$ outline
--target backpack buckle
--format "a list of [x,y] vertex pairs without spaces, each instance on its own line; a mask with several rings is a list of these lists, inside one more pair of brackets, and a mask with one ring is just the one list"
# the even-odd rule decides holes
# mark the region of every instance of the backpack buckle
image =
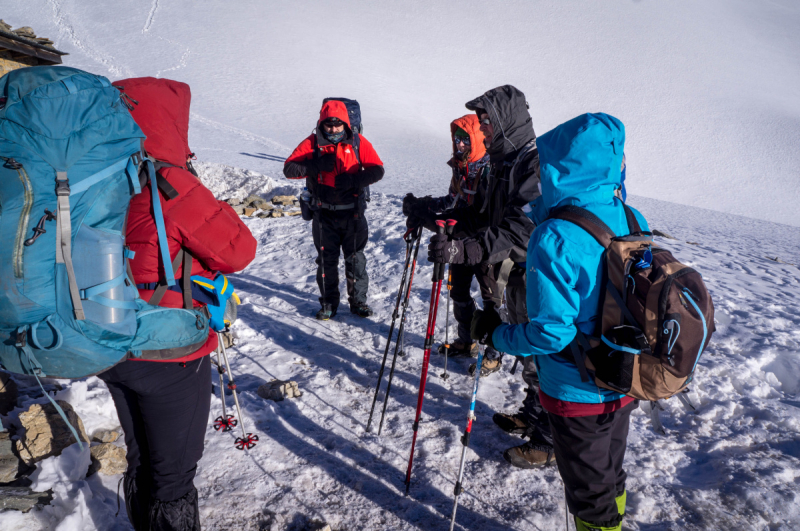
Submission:
[[27,330],[17,330],[16,335],[16,346],[24,349],[27,345]]
[[56,185],[55,191],[57,196],[70,196],[70,189],[69,182],[66,172],[57,172]]

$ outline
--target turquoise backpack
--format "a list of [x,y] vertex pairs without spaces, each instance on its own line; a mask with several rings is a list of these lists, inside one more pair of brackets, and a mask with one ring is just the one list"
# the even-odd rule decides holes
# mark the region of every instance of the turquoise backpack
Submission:
[[[131,357],[162,360],[179,357],[199,348],[208,339],[209,321],[204,311],[154,307],[140,299],[127,262],[134,257],[125,245],[125,226],[130,198],[141,191],[140,175],[155,180],[154,165],[142,155],[143,133],[132,118],[118,91],[106,78],[67,67],[40,66],[15,70],[0,78],[0,364],[10,372],[60,378],[83,378],[103,371]],[[167,286],[175,283],[156,183],[152,183],[154,212]]]

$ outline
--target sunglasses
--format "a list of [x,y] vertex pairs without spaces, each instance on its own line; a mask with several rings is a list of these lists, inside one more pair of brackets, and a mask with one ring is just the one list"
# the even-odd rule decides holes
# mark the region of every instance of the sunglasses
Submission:
[[324,126],[329,127],[338,127],[344,125],[344,122],[341,121],[337,119],[331,119],[333,120],[328,120],[323,123]]
[[490,122],[489,118],[485,118],[487,119],[480,120],[480,124],[488,126],[491,126],[491,122]]
[[455,137],[454,139],[454,143],[457,144],[461,143],[467,146],[471,145],[470,144],[470,140],[469,137]]

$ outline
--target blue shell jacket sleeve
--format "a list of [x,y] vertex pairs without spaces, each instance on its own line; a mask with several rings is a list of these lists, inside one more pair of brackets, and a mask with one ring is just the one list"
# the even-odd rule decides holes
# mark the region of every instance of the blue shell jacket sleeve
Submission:
[[560,351],[568,345],[575,335],[575,323],[579,314],[581,296],[576,288],[580,269],[573,261],[562,240],[551,230],[539,230],[534,234],[529,245],[527,280],[527,300],[529,316],[533,316],[528,323],[519,325],[502,325],[496,329],[492,337],[493,343],[498,350],[519,356],[540,355],[549,355]]

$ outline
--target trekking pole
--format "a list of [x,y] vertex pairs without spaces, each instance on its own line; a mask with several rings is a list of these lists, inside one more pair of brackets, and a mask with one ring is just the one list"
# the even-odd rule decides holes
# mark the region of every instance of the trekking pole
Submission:
[[238,423],[234,416],[227,414],[225,401],[223,376],[227,369],[223,366],[221,350],[222,340],[221,336],[218,336],[219,342],[216,353],[217,353],[217,360],[216,364],[219,377],[220,398],[222,403],[222,415],[216,418],[213,424],[214,429],[217,431],[221,430],[225,432],[231,431]]
[[[444,275],[444,264],[439,263],[435,263],[433,269],[431,295],[426,336],[424,346],[424,354],[419,387],[415,420],[413,424],[413,432],[411,449],[405,482],[406,488],[406,495],[409,492],[415,445],[417,438],[422,406],[424,398],[424,392],[427,376],[431,349],[435,328],[436,316],[438,308],[438,302],[441,290],[441,286]],[[442,220],[437,220],[437,234],[445,235],[445,222]]]
[[386,411],[394,373],[399,350],[403,348],[402,340],[404,341],[406,314],[408,306],[417,260],[421,239],[422,229],[420,226],[416,235],[416,243],[413,256],[411,268],[411,273],[403,302],[402,307],[398,337],[393,354],[392,362],[388,379],[386,391],[379,424],[378,435],[382,434],[381,433]]
[[[407,274],[411,258],[411,251],[414,239],[412,235],[413,229],[408,229],[403,237],[407,244],[406,251],[406,257],[400,286],[398,290],[395,306],[389,331],[386,345],[379,373],[366,430],[367,432],[371,432],[371,425],[381,382],[384,372],[392,339],[398,312],[406,283]],[[397,342],[400,340],[400,335],[398,334]]]
[[239,420],[239,425],[242,430],[242,437],[236,438],[235,443],[236,448],[241,450],[253,448],[259,439],[258,435],[252,434],[245,431],[244,419],[242,415],[236,389],[237,387],[232,374],[221,333],[217,332],[220,350],[228,375],[228,387],[232,392]]
[[[450,526],[450,531],[453,531],[455,524],[455,520],[458,503],[460,495],[463,490],[461,482],[462,482],[466,456],[468,446],[473,422],[476,418],[474,412],[481,370],[476,370],[468,416],[468,421],[463,435],[461,441],[463,446],[460,461],[458,476],[454,491],[454,501]],[[483,360],[484,352],[480,351],[477,361],[477,367],[480,368]]]
[[[446,305],[446,316],[445,335],[444,352],[445,356],[444,371],[440,376],[443,380],[447,380],[450,376],[447,372],[447,365],[450,345],[449,342],[449,332],[450,302],[450,292],[452,288],[452,264],[448,264],[447,275],[447,281],[446,288],[447,292]],[[449,218],[446,222],[446,233],[448,236],[452,236],[454,230],[454,226],[458,222]]]

